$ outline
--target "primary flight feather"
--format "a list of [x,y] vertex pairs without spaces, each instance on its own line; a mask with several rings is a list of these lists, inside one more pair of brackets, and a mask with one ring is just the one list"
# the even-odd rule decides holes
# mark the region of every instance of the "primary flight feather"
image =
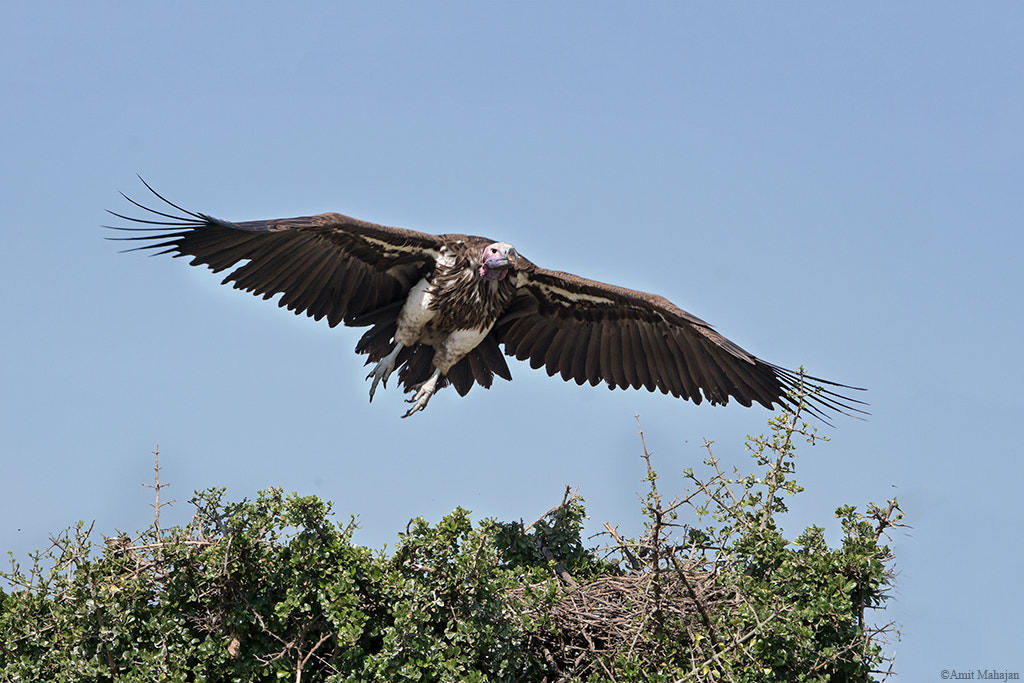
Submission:
[[861,403],[826,387],[853,388],[784,369],[755,357],[718,333],[709,324],[656,295],[627,289],[536,266],[508,244],[483,237],[457,234],[436,235],[379,225],[333,213],[294,218],[234,223],[185,210],[165,199],[147,184],[149,191],[180,214],[159,211],[124,197],[154,218],[135,218],[111,212],[119,218],[155,227],[114,229],[147,231],[153,233],[124,239],[150,242],[137,248],[191,258],[190,265],[206,265],[215,272],[233,268],[222,282],[269,299],[280,293],[279,305],[329,323],[370,328],[358,342],[355,352],[368,355],[370,396],[397,370],[398,382],[413,395],[405,418],[425,408],[435,392],[449,382],[463,396],[477,383],[490,388],[494,375],[512,379],[502,352],[579,384],[606,384],[611,388],[643,387],[699,403],[726,404],[731,397],[744,406],[795,408],[800,395],[813,413],[824,419],[827,412],[862,413]]

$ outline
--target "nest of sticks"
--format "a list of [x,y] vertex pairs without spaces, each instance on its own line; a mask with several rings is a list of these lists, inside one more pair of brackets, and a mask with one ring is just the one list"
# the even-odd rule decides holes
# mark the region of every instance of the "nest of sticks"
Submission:
[[[660,648],[667,642],[685,648],[693,668],[699,668],[715,657],[718,641],[713,625],[713,615],[736,609],[740,600],[735,590],[715,584],[715,574],[700,564],[672,555],[662,558],[663,568],[658,571],[648,567],[619,576],[601,577],[579,585],[565,573],[555,570],[565,591],[545,613],[545,627],[532,633],[526,647],[548,663],[553,680],[564,681],[602,673],[614,677],[607,664],[622,656],[649,663],[665,662]],[[522,602],[524,589],[516,589],[511,597]]]

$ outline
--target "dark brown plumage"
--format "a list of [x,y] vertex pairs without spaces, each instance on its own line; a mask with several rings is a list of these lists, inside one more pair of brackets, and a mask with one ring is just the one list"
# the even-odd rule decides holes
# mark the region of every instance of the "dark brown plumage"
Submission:
[[434,392],[449,381],[462,396],[476,383],[490,388],[494,375],[512,379],[502,352],[579,384],[645,388],[701,403],[726,404],[731,397],[744,406],[794,408],[793,394],[803,386],[808,409],[825,420],[828,412],[863,414],[861,403],[826,387],[853,388],[789,371],[755,357],[661,296],[626,289],[539,267],[519,255],[510,245],[471,235],[435,235],[378,225],[334,213],[287,219],[233,223],[179,208],[147,186],[157,197],[182,214],[164,213],[124,197],[161,221],[112,215],[153,228],[115,228],[156,233],[122,239],[150,241],[140,248],[191,258],[190,265],[206,265],[216,273],[236,266],[222,282],[269,299],[280,293],[279,305],[329,323],[371,327],[358,342],[356,352],[368,355],[367,364],[376,363],[370,395],[397,368],[406,392],[415,392],[407,416],[424,408]]

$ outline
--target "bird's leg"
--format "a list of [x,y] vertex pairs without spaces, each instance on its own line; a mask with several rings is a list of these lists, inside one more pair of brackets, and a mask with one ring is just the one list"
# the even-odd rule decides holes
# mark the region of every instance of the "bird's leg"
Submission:
[[436,369],[429,379],[419,385],[415,394],[412,398],[406,402],[415,403],[406,413],[402,418],[406,418],[426,407],[430,399],[436,390],[437,383],[441,375],[440,369]]
[[386,383],[391,373],[394,371],[397,357],[399,353],[404,347],[402,343],[396,342],[395,348],[385,357],[379,361],[373,370],[367,375],[366,379],[374,378],[371,387],[369,395],[371,403],[374,396],[375,391],[379,383],[383,382],[383,385],[386,389]]

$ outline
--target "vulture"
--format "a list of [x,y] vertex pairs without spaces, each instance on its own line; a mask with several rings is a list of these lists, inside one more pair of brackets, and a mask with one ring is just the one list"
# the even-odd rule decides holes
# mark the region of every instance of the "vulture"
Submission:
[[437,390],[449,384],[463,397],[475,383],[489,389],[495,376],[512,380],[504,355],[530,361],[531,367],[583,385],[654,390],[699,404],[726,405],[732,397],[741,405],[792,410],[801,405],[827,423],[830,413],[863,414],[864,403],[838,392],[859,389],[788,370],[753,356],[700,319],[660,296],[603,283],[535,265],[507,243],[484,237],[459,234],[436,235],[375,224],[336,213],[271,220],[232,222],[182,209],[141,181],[165,206],[160,211],[121,195],[149,216],[141,218],[109,212],[118,218],[149,227],[104,226],[118,230],[142,231],[148,234],[113,239],[145,241],[134,249],[191,258],[190,265],[205,265],[215,272],[231,269],[222,283],[270,299],[280,293],[279,306],[336,325],[368,327],[354,349],[367,357],[370,400],[397,370],[397,381],[411,397],[404,418],[423,410]]

